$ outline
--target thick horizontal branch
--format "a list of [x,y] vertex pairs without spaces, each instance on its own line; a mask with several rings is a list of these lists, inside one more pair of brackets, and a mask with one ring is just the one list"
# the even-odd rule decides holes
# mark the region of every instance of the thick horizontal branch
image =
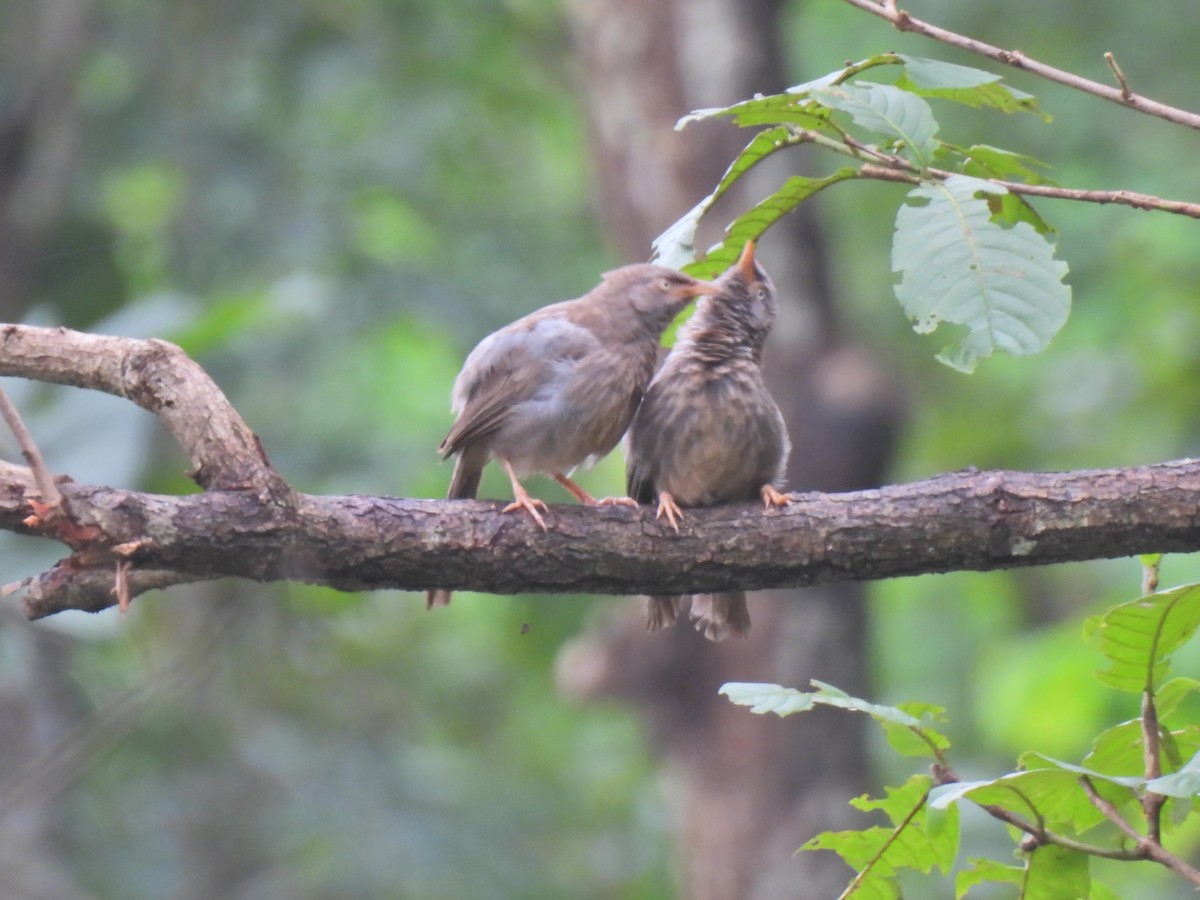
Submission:
[[[1197,499],[1200,495],[1200,461],[1186,460],[1145,467],[1052,474],[999,471],[961,471],[910,484],[845,494],[801,494],[785,509],[765,513],[753,504],[689,511],[678,535],[655,520],[651,508],[554,506],[544,534],[522,515],[501,513],[496,502],[397,499],[367,496],[297,496],[294,508],[264,500],[256,491],[215,491],[189,496],[163,496],[66,483],[60,486],[79,529],[96,528],[116,558],[130,560],[132,592],[156,586],[155,579],[198,580],[232,576],[264,581],[298,579],[344,590],[453,588],[492,592],[678,593],[733,588],[775,588],[963,570],[984,570],[1160,552],[1188,552],[1200,549]],[[35,618],[70,608],[95,610],[113,604],[107,561],[87,550],[35,580],[25,598],[26,613]],[[30,510],[20,481],[0,481],[0,528],[27,532]]]

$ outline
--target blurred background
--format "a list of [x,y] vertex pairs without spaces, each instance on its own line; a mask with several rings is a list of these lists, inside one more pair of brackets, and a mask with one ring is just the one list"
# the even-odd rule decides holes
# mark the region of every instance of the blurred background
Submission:
[[[966,778],[1003,773],[1026,748],[1077,761],[1101,728],[1137,714],[1135,698],[1107,694],[1091,676],[1101,657],[1081,642],[1081,618],[1138,594],[1139,566],[1129,559],[1006,573],[959,574],[754,596],[752,639],[713,647],[686,629],[646,636],[634,598],[457,595],[451,608],[427,614],[417,593],[341,594],[302,585],[212,584],[141,596],[126,616],[70,614],[27,625],[10,598],[0,612],[0,895],[7,898],[834,897],[850,874],[831,854],[792,854],[817,831],[864,824],[845,801],[909,773],[859,721],[817,713],[785,720],[752,716],[715,696],[721,682],[766,680],[802,687],[813,676],[884,703],[924,700],[948,707],[957,769]],[[749,133],[718,122],[672,131],[685,112],[784,88],[885,49],[988,67],[833,0],[336,0],[40,0],[0,3],[0,319],[175,340],[207,367],[261,439],[276,467],[301,491],[441,497],[450,474],[434,452],[449,423],[449,387],[465,354],[483,335],[532,308],[588,290],[604,269],[648,258],[650,240],[707,193]],[[833,188],[765,236],[759,253],[784,295],[769,362],[773,390],[791,419],[793,488],[845,490],[972,466],[1048,470],[1150,463],[1197,453],[1200,260],[1193,221],[1123,208],[1041,203],[1071,270],[1075,312],[1048,352],[1036,359],[991,359],[969,378],[932,360],[945,341],[913,335],[891,293],[890,234],[900,187],[852,183]],[[1113,51],[1137,92],[1200,109],[1192,63],[1200,29],[1192,3],[1081,2],[913,0],[912,13],[1108,83],[1103,51]],[[937,107],[945,139],[1032,153],[1065,185],[1198,198],[1194,134],[1007,70],[1008,82],[1037,95],[1053,123]],[[81,481],[187,493],[186,461],[147,413],[103,395],[6,380],[53,469]],[[825,173],[840,163],[809,149],[766,165],[714,213],[699,246],[791,172]],[[0,542],[0,584],[48,566],[57,548],[5,534]],[[1113,864],[1097,869],[1127,896],[1186,896],[1169,877]],[[996,823],[968,816],[964,855],[1008,854],[1012,844]],[[620,493],[623,463],[618,452],[580,479],[595,494]],[[1200,577],[1192,559],[1167,559],[1165,586]],[[905,895],[944,898],[949,888],[911,883]],[[489,472],[483,496],[508,497],[506,481]],[[531,486],[552,503],[570,499],[544,480]]]

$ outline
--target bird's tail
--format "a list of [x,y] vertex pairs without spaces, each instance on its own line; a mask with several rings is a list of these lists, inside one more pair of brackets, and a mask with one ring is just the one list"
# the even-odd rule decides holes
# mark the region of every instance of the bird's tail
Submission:
[[[456,457],[453,472],[446,499],[473,499],[477,493],[486,459],[486,455],[466,449]],[[426,609],[448,605],[451,601],[452,591],[444,589],[431,589],[426,592]]]
[[683,600],[683,596],[648,596],[647,601],[647,630],[653,631],[675,624]]
[[742,637],[748,633],[751,624],[744,591],[712,594],[698,594],[692,600],[690,615],[697,630],[702,631],[708,640],[719,641],[731,635]]

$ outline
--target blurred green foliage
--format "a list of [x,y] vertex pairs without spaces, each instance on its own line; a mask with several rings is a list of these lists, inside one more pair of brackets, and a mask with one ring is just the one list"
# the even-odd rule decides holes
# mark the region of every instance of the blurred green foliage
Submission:
[[[448,393],[460,360],[477,339],[520,313],[583,290],[609,265],[589,206],[589,161],[562,10],[553,0],[156,3],[116,0],[101,4],[76,88],[86,133],[66,213],[39,268],[30,320],[180,341],[219,380],[286,477],[304,491],[440,496],[449,475],[433,451],[449,422]],[[633,721],[620,709],[574,709],[554,694],[552,667],[557,648],[593,613],[577,599],[458,596],[448,610],[428,616],[416,595],[344,596],[300,585],[265,588],[239,583],[144,597],[126,618],[62,615],[44,625],[77,638],[67,685],[95,752],[54,780],[65,860],[81,886],[101,897],[668,897],[668,832],[658,775]],[[939,340],[916,338],[893,300],[888,248],[899,187],[837,184],[820,196],[846,319],[902,374],[914,413],[893,479],[912,479],[963,466],[1050,469],[1147,463],[1196,453],[1199,416],[1195,223],[1164,215],[1060,203],[1049,208],[1076,300],[1070,321],[1043,356],[989,360],[969,379],[932,361]],[[958,765],[988,771],[1016,749],[1076,750],[1112,716],[1133,716],[1079,672],[1078,623],[1086,614],[1138,594],[1139,565],[1125,560],[1028,572],[949,575],[884,583],[874,587],[873,668],[879,702],[930,701],[951,711]],[[1062,185],[1196,195],[1192,134],[1009,71],[1008,81],[1036,95],[1053,122],[961,110],[941,119],[947,140],[998,145],[1046,160]],[[1103,80],[1102,51],[1113,50],[1138,91],[1186,105],[1192,80],[1178,77],[1200,29],[1188,4],[1063,3],[1051,21],[1035,0],[941,5],[915,13]],[[149,417],[124,402],[68,390],[12,386],[54,468],[80,480],[189,491],[182,460]],[[793,2],[789,36],[796,83],[886,49],[980,65],[837,3]],[[29,573],[51,549],[6,536],[0,555],[0,583]],[[597,494],[620,491],[620,460],[608,460],[583,480]],[[25,678],[19,645],[0,644],[0,674],[11,687]],[[1167,558],[1164,585],[1199,578],[1194,559]],[[1070,709],[1054,722],[1024,713],[1030,691],[1048,708]],[[987,824],[963,820],[968,839],[989,840]],[[484,495],[503,496],[507,485],[489,472]]]

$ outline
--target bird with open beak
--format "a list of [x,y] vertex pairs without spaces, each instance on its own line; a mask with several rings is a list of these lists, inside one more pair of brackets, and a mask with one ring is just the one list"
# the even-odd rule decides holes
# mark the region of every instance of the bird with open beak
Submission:
[[[510,479],[514,500],[503,511],[525,510],[544,531],[546,504],[528,493],[518,479],[533,473],[549,474],[584,504],[634,503],[628,498],[595,499],[568,477],[576,467],[594,462],[611,451],[624,434],[654,372],[662,335],[675,317],[697,296],[715,294],[720,288],[667,267],[640,263],[604,273],[601,284],[584,296],[541,308],[485,337],[468,356],[452,389],[452,410],[458,416],[438,449],[443,458],[456,457],[448,498],[475,498],[485,464],[496,458]],[[449,603],[450,591],[437,589],[427,592],[428,607]]]
[[[754,242],[748,242],[737,262],[716,281],[719,291],[700,300],[693,315],[681,329],[675,346],[652,381],[633,420],[628,437],[627,491],[639,503],[658,503],[658,515],[678,531],[683,509],[762,499],[766,507],[787,505],[787,497],[781,491],[790,444],[783,417],[765,384],[760,368],[764,344],[777,315],[776,293],[771,279],[754,257]],[[751,625],[744,591],[695,595],[690,611],[697,628],[713,641],[746,633]],[[674,622],[682,606],[683,596],[649,597],[647,626],[653,630]]]

